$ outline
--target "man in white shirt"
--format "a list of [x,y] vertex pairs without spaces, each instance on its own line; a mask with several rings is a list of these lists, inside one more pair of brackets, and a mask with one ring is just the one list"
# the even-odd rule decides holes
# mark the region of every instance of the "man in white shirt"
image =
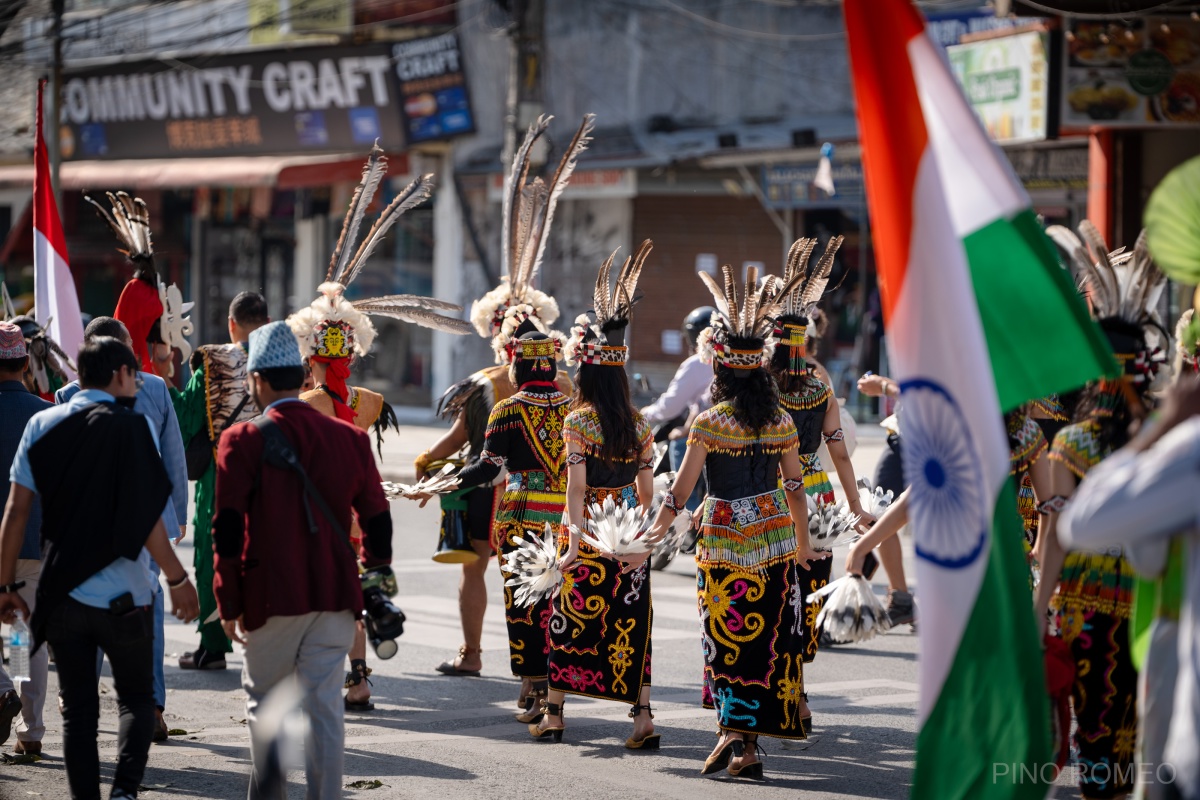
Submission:
[[[1200,482],[1200,378],[1181,381],[1169,395],[1157,422],[1143,431],[1132,442],[1091,470],[1066,507],[1059,523],[1058,534],[1065,548],[1095,550],[1119,545],[1136,570],[1150,577],[1164,574],[1170,542],[1177,537],[1183,541],[1186,573],[1177,644],[1178,670],[1172,708],[1143,714],[1141,736],[1161,726],[1169,711],[1166,743],[1161,756],[1143,751],[1138,777],[1149,797],[1200,799],[1200,638],[1196,632],[1200,621],[1200,500],[1196,499]],[[1143,683],[1154,683],[1170,676],[1157,674],[1152,650]]]

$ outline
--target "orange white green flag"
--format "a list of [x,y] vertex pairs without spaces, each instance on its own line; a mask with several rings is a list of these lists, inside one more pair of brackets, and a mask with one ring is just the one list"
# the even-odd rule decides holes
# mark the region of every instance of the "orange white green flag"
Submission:
[[843,0],[863,159],[891,363],[902,390],[900,421],[920,595],[919,728],[913,798],[1042,798],[1052,777],[1049,710],[1009,462],[1010,453],[1001,414],[1029,400],[1071,389],[1117,369],[1102,334],[1091,320],[1031,210],[1030,201],[1004,157],[988,139],[910,0]]

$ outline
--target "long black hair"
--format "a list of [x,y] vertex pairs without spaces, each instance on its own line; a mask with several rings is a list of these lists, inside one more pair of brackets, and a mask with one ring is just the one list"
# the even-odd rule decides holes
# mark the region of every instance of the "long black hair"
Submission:
[[787,346],[781,345],[776,347],[770,362],[769,371],[776,383],[780,392],[794,395],[817,390],[823,383],[810,363],[808,370],[802,374],[797,374],[790,371],[790,357]]
[[576,389],[572,409],[592,408],[598,416],[603,437],[603,445],[598,456],[605,463],[635,459],[638,455],[638,439],[635,412],[631,399],[628,378],[623,367],[581,364],[576,375]]
[[[1119,379],[1095,381],[1084,388],[1077,402],[1073,422],[1092,421],[1098,425],[1096,440],[1103,449],[1117,450],[1129,442],[1134,413],[1130,406],[1130,397],[1135,396],[1145,405],[1150,381],[1146,380],[1138,387]],[[1115,353],[1131,354],[1145,349],[1145,332],[1141,327],[1125,320],[1113,317],[1100,320],[1099,323]]]
[[767,370],[761,367],[751,370],[736,370],[716,364],[714,368],[714,379],[711,390],[714,403],[728,402],[732,405],[736,419],[748,428],[758,431],[774,422],[780,413],[779,394],[775,381]]

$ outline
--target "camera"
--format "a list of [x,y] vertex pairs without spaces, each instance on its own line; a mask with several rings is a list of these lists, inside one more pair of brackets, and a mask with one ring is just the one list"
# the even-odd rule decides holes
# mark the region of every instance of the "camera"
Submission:
[[389,566],[364,571],[360,576],[364,605],[363,616],[367,631],[367,636],[377,656],[384,660],[389,659],[397,653],[398,647],[395,640],[403,634],[403,628],[406,618],[403,612],[389,599],[398,592],[395,575]]

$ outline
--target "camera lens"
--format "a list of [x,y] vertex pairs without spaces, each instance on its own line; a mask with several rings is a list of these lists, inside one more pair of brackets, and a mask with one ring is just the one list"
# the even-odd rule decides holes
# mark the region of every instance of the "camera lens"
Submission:
[[383,660],[389,659],[396,655],[398,648],[397,642],[393,639],[387,640],[378,640],[372,641],[372,646],[377,657]]

